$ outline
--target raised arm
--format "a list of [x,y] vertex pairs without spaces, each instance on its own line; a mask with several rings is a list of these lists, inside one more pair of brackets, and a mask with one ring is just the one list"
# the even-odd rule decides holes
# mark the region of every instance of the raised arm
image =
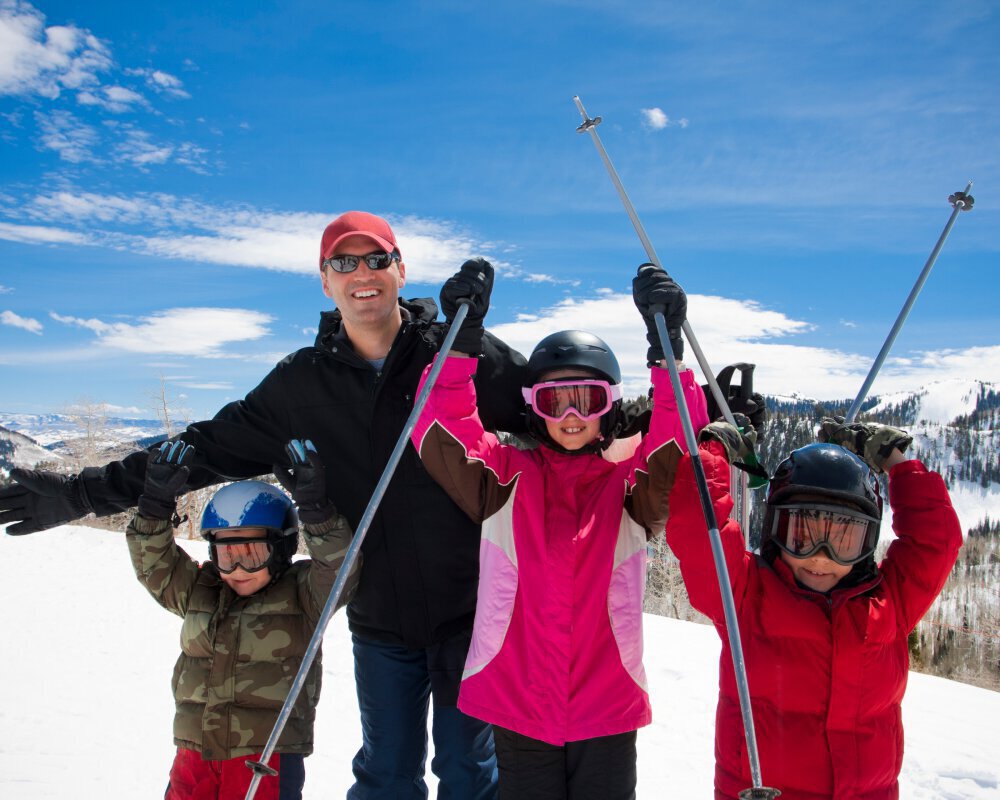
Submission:
[[174,537],[176,497],[183,492],[190,472],[188,464],[193,461],[193,449],[181,443],[164,443],[149,453],[143,492],[139,499],[139,510],[128,526],[126,539],[136,576],[158,603],[171,612],[183,617],[187,610],[191,592],[198,578],[199,565],[176,544]]
[[[317,621],[325,605],[330,592],[345,561],[345,557],[354,534],[345,517],[337,511],[327,494],[326,469],[312,441],[295,439],[286,444],[289,465],[275,465],[273,471],[278,480],[291,495],[296,505],[305,543],[311,558],[309,568],[300,573],[299,598],[310,620]],[[358,551],[341,593],[337,600],[337,609],[341,608],[353,598],[358,586],[363,554]]]

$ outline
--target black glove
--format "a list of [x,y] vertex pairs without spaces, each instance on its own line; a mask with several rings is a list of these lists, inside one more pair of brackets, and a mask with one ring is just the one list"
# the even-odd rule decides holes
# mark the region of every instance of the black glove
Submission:
[[14,483],[0,491],[0,524],[12,523],[5,532],[11,535],[25,535],[78,519],[93,511],[81,479],[77,476],[66,476],[51,472],[13,468],[9,474]]
[[891,426],[872,423],[846,423],[844,417],[823,417],[816,437],[820,442],[837,444],[861,457],[876,473],[884,472],[884,462],[894,448],[904,453],[914,438],[904,431]]
[[440,293],[440,303],[447,322],[451,324],[457,314],[459,306],[463,301],[468,304],[469,309],[461,328],[452,345],[453,349],[470,354],[479,354],[482,350],[482,340],[485,332],[483,322],[489,307],[489,302],[494,280],[494,270],[490,262],[481,258],[467,260],[455,275],[446,281]]
[[[756,440],[756,433],[749,425],[749,421],[742,415],[733,414],[739,428],[723,420],[718,420],[707,425],[699,433],[699,441],[703,442],[712,440],[720,442],[725,449],[728,461],[732,464],[740,460],[745,460],[753,451]],[[745,433],[740,432],[745,429]]]
[[193,459],[194,448],[180,440],[163,442],[158,448],[151,451],[148,457],[143,491],[138,500],[138,511],[143,518],[154,520],[172,520],[176,512],[176,497],[182,493],[190,473],[189,465]]
[[[716,382],[732,413],[745,415],[760,440],[768,414],[764,398],[761,394],[752,390],[752,374],[755,364],[738,363],[723,368],[716,377]],[[707,383],[702,388],[706,396],[709,419],[717,419],[724,415]],[[731,380],[735,370],[740,370],[743,379],[740,386],[731,386]]]
[[292,439],[286,446],[291,465],[290,469],[280,465],[274,465],[273,470],[275,476],[284,488],[291,494],[298,509],[299,517],[303,523],[314,524],[325,522],[338,513],[328,496],[327,491],[325,468],[311,440]]
[[647,340],[650,346],[647,352],[647,360],[650,367],[665,358],[655,322],[655,313],[660,310],[664,315],[664,320],[674,358],[680,361],[683,357],[684,345],[680,330],[686,320],[687,299],[683,289],[663,270],[651,263],[644,263],[638,268],[636,276],[633,280],[633,299],[644,320],[647,330]]

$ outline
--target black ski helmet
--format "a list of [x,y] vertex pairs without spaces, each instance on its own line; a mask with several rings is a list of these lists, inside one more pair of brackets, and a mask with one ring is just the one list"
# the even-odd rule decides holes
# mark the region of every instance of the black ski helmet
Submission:
[[[529,387],[541,381],[544,375],[557,370],[570,369],[580,369],[608,382],[613,386],[621,383],[621,372],[617,359],[608,344],[594,334],[576,330],[566,330],[549,335],[538,343],[529,358],[525,375],[525,386]],[[545,422],[529,405],[527,411],[527,424],[530,433],[553,450],[568,454],[601,452],[611,444],[623,425],[622,403],[620,399],[614,401],[612,407],[600,420],[600,438],[580,450],[568,451],[552,441],[548,434]]]
[[292,558],[298,547],[298,516],[291,499],[282,491],[271,484],[257,480],[246,480],[228,484],[217,491],[204,508],[201,521],[201,534],[209,543],[214,543],[216,532],[233,528],[256,527],[265,529],[273,551],[271,574],[275,577],[290,566]]
[[770,480],[763,522],[762,547],[771,538],[776,513],[781,506],[805,495],[829,499],[833,504],[853,506],[864,514],[881,521],[883,504],[879,482],[873,470],[856,455],[838,445],[826,443],[814,443],[795,450],[779,464]]

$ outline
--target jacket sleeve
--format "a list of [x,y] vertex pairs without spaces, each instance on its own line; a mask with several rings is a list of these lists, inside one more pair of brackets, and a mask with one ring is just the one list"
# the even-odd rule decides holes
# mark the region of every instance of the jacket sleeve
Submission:
[[197,580],[200,567],[175,541],[173,528],[168,521],[148,520],[136,514],[128,525],[126,537],[134,570],[137,578],[161,606],[182,618],[186,613],[191,593]]
[[522,355],[498,338],[486,332],[483,342],[483,357],[479,359],[474,380],[478,399],[478,411],[484,427],[491,431],[501,430],[516,434],[527,433],[527,428],[524,403],[521,392],[526,372],[526,360]]
[[[631,470],[628,481],[631,491],[626,500],[626,510],[636,522],[646,528],[648,537],[652,537],[662,530],[669,513],[669,498],[681,456],[687,449],[676,398],[666,369],[655,367],[651,370],[654,403],[649,429],[631,460]],[[679,376],[687,407],[696,433],[707,424],[706,399],[691,370],[684,370]]]
[[[315,524],[302,524],[303,536],[311,561],[308,569],[300,573],[300,600],[308,618],[313,622],[318,621],[345,560],[345,556],[353,538],[353,533],[345,517],[339,513],[324,522]],[[346,605],[356,593],[360,576],[363,554],[359,551],[343,586],[335,611]]]
[[893,513],[893,528],[898,538],[891,543],[879,568],[888,591],[892,593],[900,613],[899,618],[907,634],[913,629],[941,591],[956,561],[963,539],[960,525],[941,475],[928,471],[919,460],[908,460],[893,467],[889,473],[889,492]]
[[[702,508],[690,456],[685,455],[681,461],[670,498],[671,511],[666,527],[666,541],[680,562],[682,575],[692,606],[708,616],[717,624],[724,624],[725,617],[708,529]],[[730,468],[721,443],[707,442],[698,447],[721,537],[729,578],[737,607],[741,604],[754,556],[745,550],[743,536],[738,523],[728,518],[734,504],[729,492]]]
[[[508,475],[510,456],[517,449],[501,444],[495,435],[485,431],[476,408],[476,392],[473,380],[477,367],[477,359],[448,356],[433,388],[428,401],[411,435],[411,440],[427,470],[452,499],[473,521],[480,523],[505,504],[512,490],[513,475]],[[432,365],[425,369],[420,384],[422,389]]]
[[[285,366],[293,356],[288,357],[274,368],[263,381],[242,400],[229,404],[219,411],[213,419],[191,424],[179,437],[196,447],[198,465],[192,468],[187,484],[191,490],[230,480],[237,480],[271,473],[273,464],[284,462],[284,444],[290,437],[286,416],[288,387],[283,378]],[[138,451],[119,461],[112,462],[102,467],[85,469],[80,475],[87,498],[98,517],[120,512],[135,506],[143,488],[148,451]]]

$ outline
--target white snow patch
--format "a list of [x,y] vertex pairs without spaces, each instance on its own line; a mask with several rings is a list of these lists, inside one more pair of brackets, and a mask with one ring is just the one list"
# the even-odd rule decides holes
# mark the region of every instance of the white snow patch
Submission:
[[[5,656],[0,664],[0,722],[6,738],[0,752],[0,797],[34,800],[75,797],[162,797],[173,752],[170,677],[178,652],[179,619],[160,608],[134,578],[123,534],[76,526],[65,526],[25,537],[0,536],[0,556],[7,567],[0,585],[0,607],[4,608]],[[710,797],[713,771],[713,733],[720,641],[713,627],[645,615],[646,664],[654,710],[654,724],[639,731],[639,797]],[[907,744],[900,784],[901,797],[912,799],[995,800],[1000,792],[1000,694],[912,672],[903,710]],[[351,760],[361,742],[350,641],[343,612],[336,614],[325,636],[323,693],[318,712],[315,754],[307,759],[306,800],[343,797],[352,782]],[[195,558],[206,558],[204,542],[180,542]],[[428,776],[431,798],[436,794],[436,781]]]

